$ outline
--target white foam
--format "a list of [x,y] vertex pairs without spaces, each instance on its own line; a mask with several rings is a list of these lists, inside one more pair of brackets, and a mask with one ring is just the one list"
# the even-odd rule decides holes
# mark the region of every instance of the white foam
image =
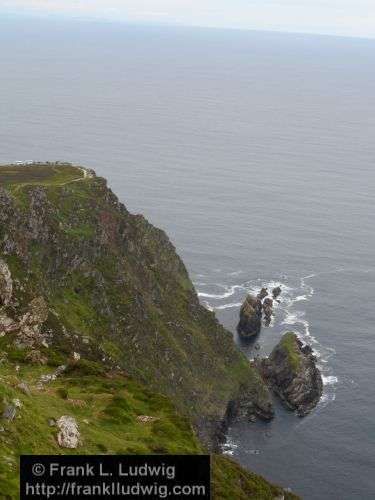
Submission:
[[[209,283],[194,283],[199,287],[212,287],[198,290],[198,296],[208,300],[204,302],[205,307],[211,311],[215,311],[240,308],[243,302],[244,295],[248,293],[256,296],[263,287],[267,288],[268,296],[272,298],[272,290],[277,287],[281,287],[281,294],[273,303],[274,312],[269,327],[285,325],[294,331],[303,344],[309,344],[313,349],[314,354],[318,360],[318,366],[323,373],[324,394],[321,400],[322,407],[335,399],[335,392],[338,379],[331,372],[328,361],[335,352],[334,348],[322,346],[315,337],[311,334],[309,321],[305,316],[304,305],[312,299],[315,291],[308,281],[322,273],[312,273],[302,277],[290,279],[286,276],[279,279],[269,280],[260,277],[237,284]],[[241,269],[226,274],[229,281],[244,273]],[[233,454],[233,448],[229,447],[224,453]],[[338,269],[330,272],[340,272]],[[215,301],[223,301],[224,303]]]
[[293,325],[294,325],[299,322],[299,320],[297,312],[295,313],[288,312],[286,316],[282,322],[282,324]]
[[237,449],[239,445],[234,442],[230,437],[227,437],[226,441],[222,446],[222,453],[225,454],[232,456],[233,455],[235,450]]
[[237,276],[243,273],[243,271],[241,270],[237,270],[239,271],[236,271],[228,273],[229,276]]
[[226,455],[233,456],[234,452],[234,450],[228,449],[223,449],[222,453]]
[[213,307],[213,309],[218,310],[222,310],[230,308],[236,308],[241,307],[242,303],[238,302],[240,303],[236,302],[238,303],[230,303],[218,306]]
[[311,274],[306,276],[305,276],[301,278],[301,280],[310,279],[316,276],[316,274]]
[[308,296],[304,295],[300,295],[296,297],[297,298],[292,299],[293,304],[294,303],[302,301],[307,301],[309,300]]
[[323,385],[327,386],[328,385],[333,385],[337,384],[338,380],[339,379],[335,376],[326,376],[322,375]]
[[228,286],[221,284],[216,284],[214,285],[225,289],[226,290],[224,293],[220,294],[215,294],[211,293],[201,292],[198,291],[198,295],[199,297],[215,299],[220,300],[220,299],[224,299],[230,297],[234,294],[237,289],[243,289],[242,285],[238,285]]

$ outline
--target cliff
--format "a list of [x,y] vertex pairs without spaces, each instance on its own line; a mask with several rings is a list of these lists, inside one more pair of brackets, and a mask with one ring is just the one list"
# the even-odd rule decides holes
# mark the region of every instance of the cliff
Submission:
[[0,342],[2,357],[0,364],[2,416],[0,431],[0,451],[4,460],[0,466],[0,483],[7,492],[16,489],[17,455],[21,453],[62,453],[64,416],[71,415],[78,453],[198,453],[215,447],[231,415],[235,413],[271,416],[272,407],[268,389],[257,372],[237,349],[230,334],[218,322],[213,314],[201,306],[184,265],[164,232],[152,226],[142,216],[130,214],[107,186],[106,181],[90,171],[66,164],[0,167]]

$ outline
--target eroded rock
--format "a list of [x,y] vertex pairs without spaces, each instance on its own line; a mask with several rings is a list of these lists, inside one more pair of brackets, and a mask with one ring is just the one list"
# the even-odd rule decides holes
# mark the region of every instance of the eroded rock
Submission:
[[8,266],[4,260],[0,258],[0,306],[7,306],[10,302],[12,297],[13,289],[13,284],[10,271]]
[[7,405],[4,409],[2,416],[5,419],[11,421],[15,418],[16,414],[16,406],[12,404],[11,405]]
[[240,320],[238,325],[237,330],[240,335],[246,338],[250,338],[255,336],[259,333],[261,328],[262,310],[262,304],[260,299],[253,296],[249,294],[246,298],[240,310]]
[[272,318],[273,310],[273,299],[272,299],[268,297],[266,298],[265,298],[262,305],[264,317],[265,326],[269,326],[270,323]]
[[20,319],[19,322],[16,342],[18,345],[31,347],[35,345],[41,345],[45,339],[41,332],[42,325],[47,320],[49,311],[48,306],[43,297],[40,296],[34,299],[29,303],[28,310]]
[[269,387],[278,395],[288,408],[295,410],[299,416],[303,416],[310,412],[317,404],[322,394],[323,388],[322,378],[319,370],[316,366],[315,359],[309,346],[304,346],[295,333],[291,332],[287,332],[283,336],[280,342],[276,345],[268,359],[262,359],[255,362],[263,378]]
[[57,440],[60,447],[73,449],[78,447],[80,445],[81,439],[79,430],[78,425],[74,417],[64,415],[59,418],[56,423],[59,429],[57,436]]
[[260,291],[257,296],[258,299],[262,301],[266,296],[267,298],[268,293],[268,289],[264,287],[260,290]]

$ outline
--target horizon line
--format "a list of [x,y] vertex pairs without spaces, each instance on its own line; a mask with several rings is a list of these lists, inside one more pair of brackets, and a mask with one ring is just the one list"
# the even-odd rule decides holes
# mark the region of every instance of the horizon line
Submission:
[[217,26],[194,24],[180,23],[176,21],[171,22],[163,21],[140,20],[128,19],[118,19],[102,17],[90,15],[78,15],[66,13],[56,13],[36,11],[31,11],[21,12],[8,9],[2,12],[9,18],[15,19],[19,18],[26,19],[55,20],[90,23],[122,25],[151,27],[203,29],[219,31],[230,31],[278,34],[320,37],[338,38],[369,41],[375,41],[375,36],[365,35],[357,35],[341,34],[313,31],[284,30],[282,29],[263,29],[229,26]]

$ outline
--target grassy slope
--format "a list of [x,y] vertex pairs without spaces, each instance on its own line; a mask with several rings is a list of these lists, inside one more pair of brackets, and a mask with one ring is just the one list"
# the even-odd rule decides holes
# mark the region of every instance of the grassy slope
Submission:
[[[58,379],[45,385],[45,389],[38,388],[38,382],[42,373],[50,373],[55,370],[50,366],[36,367],[26,363],[19,363],[20,369],[16,372],[16,362],[8,359],[17,357],[17,353],[11,351],[2,338],[2,352],[8,354],[0,365],[0,411],[15,398],[19,399],[22,405],[13,421],[1,419],[2,432],[0,432],[0,495],[17,498],[18,480],[18,455],[23,454],[50,454],[73,453],[89,454],[170,453],[202,453],[203,449],[196,438],[187,419],[180,416],[166,397],[149,391],[131,379],[118,373],[100,373],[99,366],[83,364],[79,363]],[[63,415],[70,415],[75,417],[79,425],[82,439],[82,446],[75,450],[60,449],[56,441],[57,428],[48,424],[48,419],[57,419]],[[25,395],[17,386],[21,381],[27,382],[32,395]],[[143,423],[136,418],[140,415],[156,417],[155,421]]]
[[[18,458],[20,454],[164,454],[187,454],[206,453],[197,439],[188,420],[177,413],[167,398],[150,391],[123,374],[103,371],[99,364],[81,362],[70,366],[65,374],[54,381],[48,383],[43,390],[38,387],[38,382],[42,374],[53,373],[54,366],[33,366],[23,361],[22,353],[10,345],[7,338],[0,338],[2,358],[0,365],[0,411],[15,398],[19,399],[22,405],[13,421],[0,420],[2,430],[0,434],[0,500],[16,500],[18,496]],[[297,499],[297,497],[266,481],[262,477],[245,470],[234,461],[222,455],[212,455],[212,500],[243,500],[247,499],[272,500],[283,493],[285,500]],[[77,450],[60,449],[56,440],[57,428],[48,424],[49,419],[56,419],[63,415],[70,415],[75,417],[80,429],[82,444]],[[26,395],[17,386],[21,381],[27,384],[32,394]],[[156,417],[153,422],[143,423],[136,418],[141,415]]]
[[298,500],[299,497],[285,490],[281,491],[279,487],[265,481],[261,476],[245,470],[237,463],[233,460],[222,455],[214,455],[212,458],[212,476],[213,498],[227,500],[274,500],[278,498],[286,500]]
[[297,371],[299,366],[300,360],[298,352],[296,350],[296,334],[293,332],[286,332],[283,336],[280,342],[280,346],[286,351],[288,358],[289,363],[292,368],[295,372]]

